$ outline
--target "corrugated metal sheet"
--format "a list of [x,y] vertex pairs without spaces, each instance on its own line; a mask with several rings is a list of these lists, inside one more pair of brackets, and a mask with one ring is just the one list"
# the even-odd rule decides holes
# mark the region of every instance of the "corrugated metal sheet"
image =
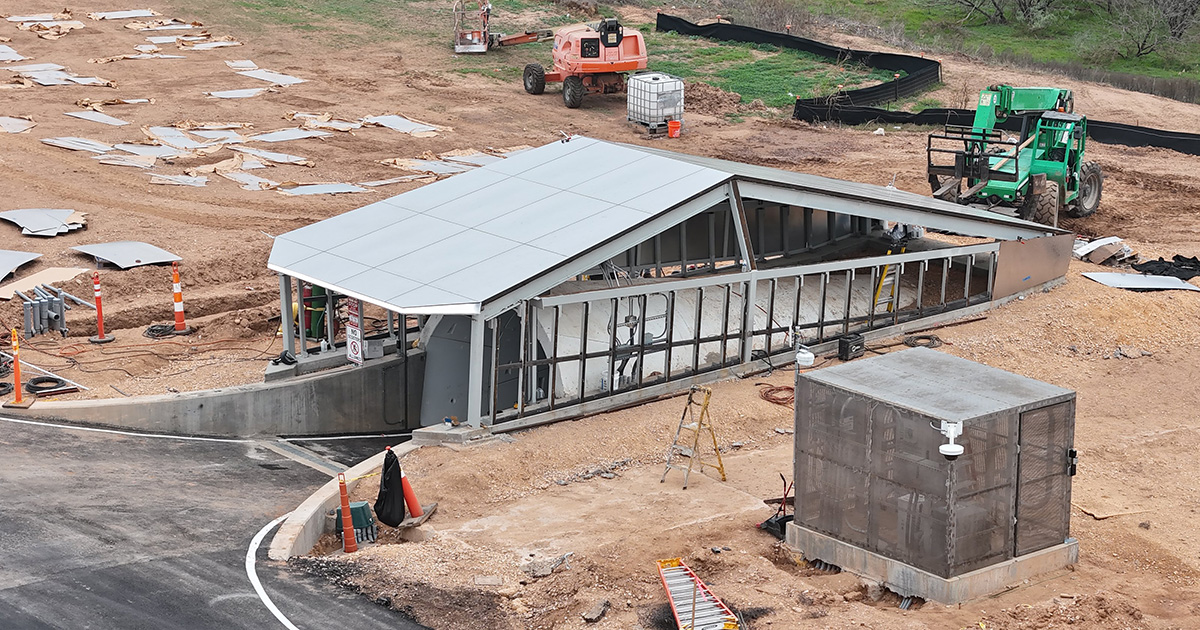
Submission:
[[598,246],[730,179],[726,173],[587,138],[578,137],[517,154],[487,165],[277,237],[268,267],[398,311],[413,313],[477,313],[485,301],[542,274],[578,254]]

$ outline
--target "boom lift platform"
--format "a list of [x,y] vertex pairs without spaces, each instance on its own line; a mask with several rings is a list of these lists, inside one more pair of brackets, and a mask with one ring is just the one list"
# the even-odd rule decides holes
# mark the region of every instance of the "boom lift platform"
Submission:
[[488,49],[545,41],[555,37],[551,29],[530,30],[517,34],[494,33],[490,32],[491,3],[486,0],[457,0],[454,5],[454,49],[456,54],[465,54],[486,53]]

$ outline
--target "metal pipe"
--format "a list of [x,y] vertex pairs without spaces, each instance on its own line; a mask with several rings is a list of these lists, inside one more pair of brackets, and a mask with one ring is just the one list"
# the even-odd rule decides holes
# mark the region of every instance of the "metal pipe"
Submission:
[[590,302],[584,301],[583,306],[580,351],[579,382],[579,402],[583,401],[585,397],[586,358],[588,342],[588,330],[590,311]]
[[279,276],[280,284],[281,322],[285,351],[294,356],[295,355],[294,322],[293,323],[294,313],[292,307],[292,290],[291,277],[281,273]]
[[667,344],[665,354],[664,380],[669,381],[671,377],[672,363],[672,353],[674,337],[673,334],[673,328],[676,294],[675,290],[668,293],[666,336]]
[[693,343],[693,354],[692,369],[691,371],[694,375],[698,370],[698,366],[701,342],[699,341],[702,337],[702,316],[704,301],[704,288],[699,286],[696,290],[697,294],[696,305]]
[[556,306],[553,309],[552,336],[550,356],[553,359],[550,365],[549,400],[550,410],[554,409],[556,394],[556,387],[558,372],[558,344],[560,315],[560,307]]
[[828,285],[830,278],[830,273],[823,273],[821,282],[820,299],[820,309],[818,317],[818,333],[817,338],[818,342],[824,341],[825,319]]
[[488,321],[492,339],[491,363],[490,402],[490,413],[491,423],[495,424],[498,412],[498,377],[499,373],[498,352],[499,341],[498,336],[498,318],[494,318]]
[[850,311],[851,307],[852,287],[855,274],[853,269],[847,269],[846,274],[845,309],[844,312],[843,334],[848,334],[851,314]]

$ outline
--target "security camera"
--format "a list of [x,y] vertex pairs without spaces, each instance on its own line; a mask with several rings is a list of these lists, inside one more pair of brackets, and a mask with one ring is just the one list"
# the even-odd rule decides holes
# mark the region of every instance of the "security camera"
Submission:
[[943,455],[948,461],[953,461],[963,454],[965,450],[963,446],[954,442],[955,438],[959,437],[962,433],[962,426],[961,422],[956,422],[942,421],[940,427],[935,427],[948,439],[947,443],[939,446],[939,453]]

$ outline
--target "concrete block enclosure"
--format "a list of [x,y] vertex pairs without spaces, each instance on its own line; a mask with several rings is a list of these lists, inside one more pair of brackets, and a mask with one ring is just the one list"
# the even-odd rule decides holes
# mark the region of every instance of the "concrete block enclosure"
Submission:
[[[951,580],[1067,545],[1066,558],[1076,552],[1069,531],[1075,400],[1072,391],[928,349],[910,349],[798,375],[796,387],[795,477],[797,510],[787,538],[811,559],[820,559],[897,587],[899,593],[943,600],[985,595],[977,588],[965,595],[947,588]],[[961,423],[963,454],[952,461],[938,451],[948,440],[939,429],[942,422]]]

